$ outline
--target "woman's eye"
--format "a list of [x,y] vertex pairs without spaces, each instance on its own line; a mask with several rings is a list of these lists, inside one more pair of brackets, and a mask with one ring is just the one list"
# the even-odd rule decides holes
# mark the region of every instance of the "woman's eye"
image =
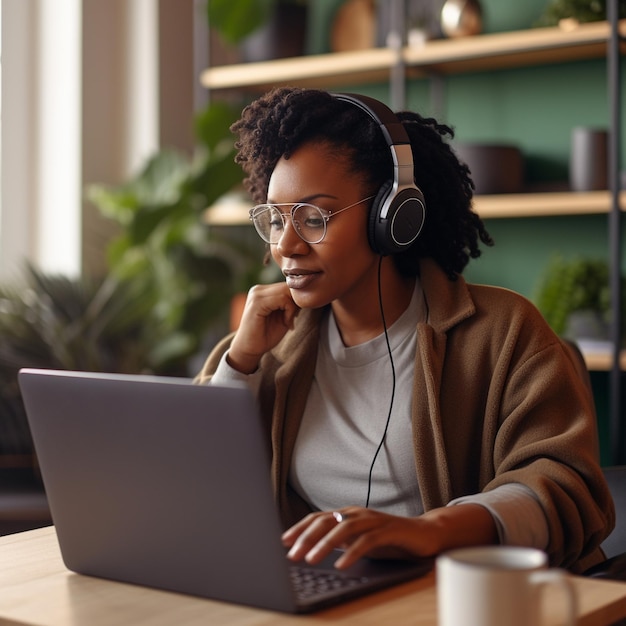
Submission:
[[272,230],[283,229],[283,221],[280,213],[276,212],[272,212],[269,218],[269,224]]
[[304,204],[299,206],[295,212],[294,211],[296,219],[302,226],[304,228],[312,230],[323,229],[324,225],[324,218],[319,209],[310,205]]
[[305,221],[305,227],[307,228],[316,229],[323,228],[324,223],[324,219],[320,216],[308,216]]

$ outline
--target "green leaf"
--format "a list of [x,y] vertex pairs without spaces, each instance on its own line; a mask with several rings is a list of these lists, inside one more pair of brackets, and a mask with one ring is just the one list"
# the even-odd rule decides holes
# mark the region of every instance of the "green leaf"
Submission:
[[210,26],[215,27],[222,35],[226,41],[235,44],[259,28],[268,19],[275,4],[275,0],[207,0],[207,13]]
[[234,138],[230,130],[230,126],[237,120],[240,114],[240,109],[232,107],[224,103],[214,103],[196,115],[194,123],[196,135],[201,142],[213,151],[222,141],[229,140],[231,145],[234,144]]
[[202,207],[202,211],[211,205],[219,198],[242,182],[243,178],[243,173],[240,167],[233,167],[235,153],[234,149],[218,160],[207,162],[204,168],[197,172],[191,183],[192,193],[201,196],[203,200]]

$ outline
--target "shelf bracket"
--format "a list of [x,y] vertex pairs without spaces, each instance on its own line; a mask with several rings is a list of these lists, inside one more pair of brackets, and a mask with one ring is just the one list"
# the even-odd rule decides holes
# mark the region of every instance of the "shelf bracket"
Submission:
[[390,102],[392,110],[397,111],[406,109],[406,66],[403,54],[403,50],[405,42],[405,21],[406,11],[405,0],[391,0],[390,7],[390,31],[387,36],[387,46],[395,52],[395,62],[390,71],[389,87],[390,89]]

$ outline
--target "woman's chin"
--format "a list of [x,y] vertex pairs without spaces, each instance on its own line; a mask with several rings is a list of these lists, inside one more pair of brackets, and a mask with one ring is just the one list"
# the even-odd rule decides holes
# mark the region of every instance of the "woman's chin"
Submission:
[[307,293],[302,290],[296,289],[291,289],[290,292],[293,300],[300,309],[317,309],[326,306],[331,302],[327,299],[321,298],[317,295],[312,293]]

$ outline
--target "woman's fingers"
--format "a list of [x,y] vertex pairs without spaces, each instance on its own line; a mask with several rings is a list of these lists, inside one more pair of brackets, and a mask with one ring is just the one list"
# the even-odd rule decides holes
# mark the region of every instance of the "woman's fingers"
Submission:
[[249,291],[239,327],[230,347],[228,358],[231,366],[245,373],[250,373],[255,370],[261,357],[281,340],[289,329],[293,327],[293,322],[299,310],[292,298],[289,290],[285,283],[276,283],[269,285],[257,285]]
[[414,536],[414,520],[389,515],[367,509],[352,507],[332,512],[315,513],[306,517],[283,534],[283,542],[290,547],[288,557],[295,561],[304,560],[313,564],[320,562],[335,549],[343,549],[344,553],[335,564],[340,569],[348,567],[364,556],[405,557],[414,553],[406,548],[407,540]]
[[292,560],[297,561],[307,558],[309,561],[309,552],[314,549],[317,544],[321,542],[325,542],[330,546],[327,551],[329,553],[335,547],[332,543],[332,538],[331,533],[339,524],[331,512],[324,513],[314,513],[309,515],[288,530],[283,535],[283,543],[290,548],[287,556]]

